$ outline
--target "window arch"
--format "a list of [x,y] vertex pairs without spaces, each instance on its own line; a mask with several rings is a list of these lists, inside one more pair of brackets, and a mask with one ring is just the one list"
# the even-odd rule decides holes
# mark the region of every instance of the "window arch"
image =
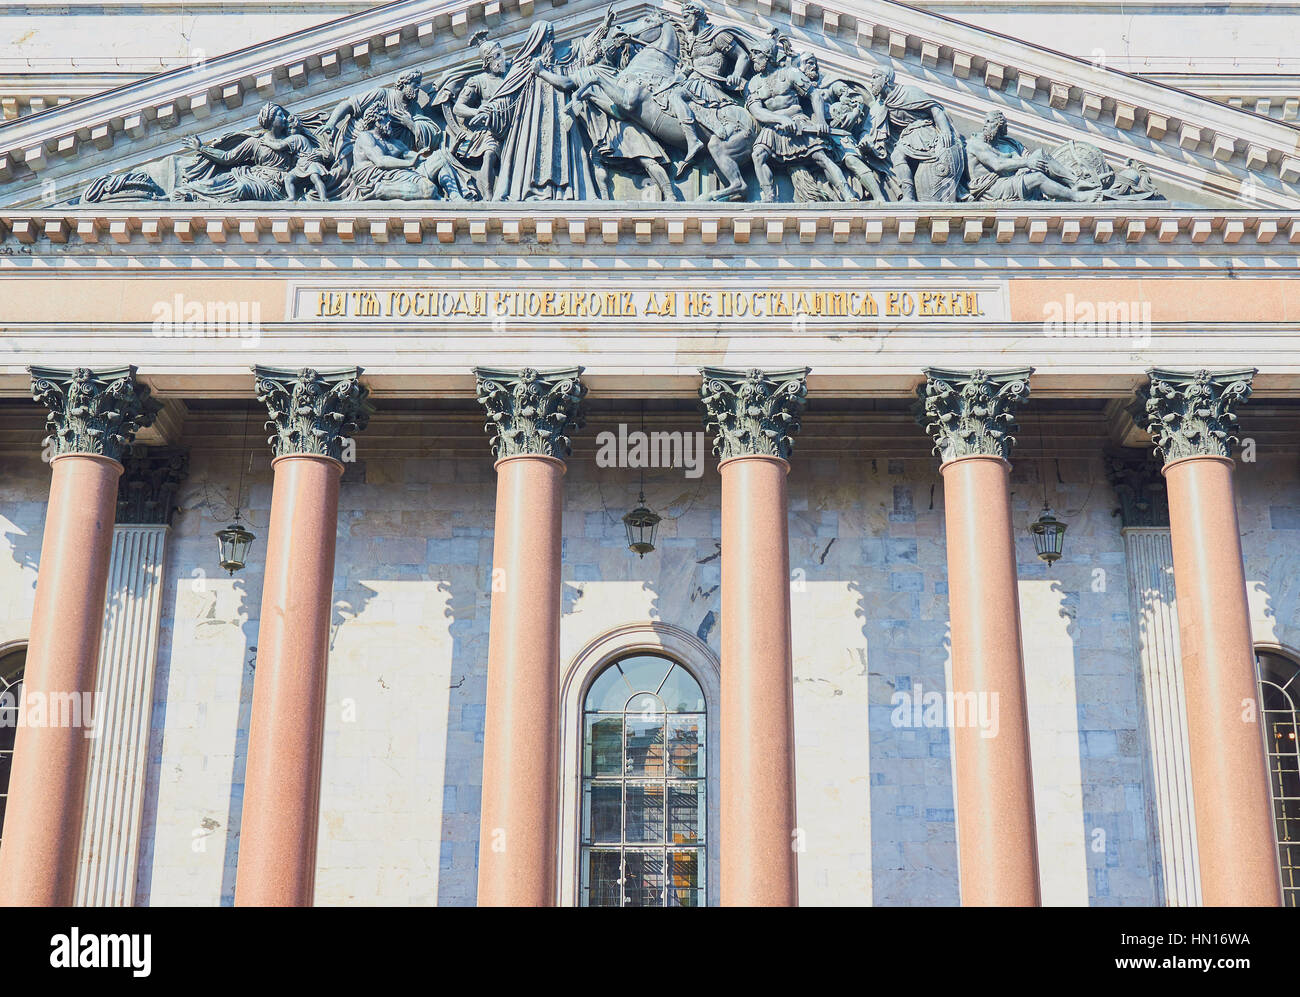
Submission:
[[0,838],[2,838],[9,782],[21,695],[26,655],[26,645],[0,647]]
[[580,793],[579,905],[586,906],[704,906],[706,901],[708,783],[706,761],[706,696],[697,678],[678,661],[662,653],[641,651],[622,656],[606,665],[589,684],[583,700]]
[[1300,906],[1300,742],[1297,738],[1300,701],[1300,664],[1278,650],[1259,648],[1257,654],[1261,705],[1283,892],[1283,901],[1286,906]]

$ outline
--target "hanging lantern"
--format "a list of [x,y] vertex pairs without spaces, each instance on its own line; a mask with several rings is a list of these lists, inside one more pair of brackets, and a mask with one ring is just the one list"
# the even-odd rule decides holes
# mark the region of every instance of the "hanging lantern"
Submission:
[[638,506],[623,517],[626,530],[629,549],[642,557],[655,550],[655,540],[661,517],[655,513],[645,505],[644,492],[639,495]]
[[1039,558],[1050,564],[1062,557],[1064,538],[1067,525],[1056,518],[1046,503],[1042,512],[1037,520],[1030,525],[1030,530],[1033,535],[1037,554]]
[[219,543],[220,565],[232,575],[237,571],[245,567],[248,549],[256,538],[252,533],[244,529],[237,514],[234,522],[215,533]]

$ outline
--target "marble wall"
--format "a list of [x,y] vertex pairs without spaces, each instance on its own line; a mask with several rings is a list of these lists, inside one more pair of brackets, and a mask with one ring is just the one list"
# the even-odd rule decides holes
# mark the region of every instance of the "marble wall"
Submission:
[[[471,904],[475,896],[494,480],[485,446],[483,459],[364,459],[349,467],[342,488],[330,664],[317,892],[317,903]],[[958,897],[950,738],[924,711],[898,708],[945,689],[949,671],[942,487],[933,460],[802,460],[797,449],[789,481],[801,899],[804,904],[956,904]],[[1134,905],[1160,903],[1158,844],[1119,518],[1099,461],[1023,462],[1013,475],[1013,507],[1018,529],[1037,515],[1044,493],[1069,528],[1065,557],[1053,567],[1036,560],[1027,531],[1017,547],[1044,902],[1051,904]],[[245,471],[246,518],[257,537],[247,569],[232,578],[217,568],[214,532],[229,519],[239,468],[233,459],[195,451],[168,547],[137,903],[214,905],[232,903],[270,489],[269,461],[259,455]],[[637,471],[597,468],[589,448],[570,460],[565,495],[563,665],[589,640],[620,624],[651,618],[672,623],[719,647],[718,478],[712,467],[693,480],[678,469],[650,469],[645,484],[647,502],[664,516],[658,551],[641,561],[625,550],[621,516],[636,498]],[[1288,544],[1300,524],[1300,472],[1293,460],[1241,465],[1239,503],[1256,639],[1300,645],[1300,570]],[[0,641],[23,637],[29,619],[49,470],[39,461],[6,458],[0,472]]]

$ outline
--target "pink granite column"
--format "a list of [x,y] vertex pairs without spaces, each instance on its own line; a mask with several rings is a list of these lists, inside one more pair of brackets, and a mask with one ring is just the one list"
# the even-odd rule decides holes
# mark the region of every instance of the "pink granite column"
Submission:
[[708,428],[714,433],[721,480],[721,704],[720,727],[721,824],[720,833],[721,902],[725,906],[798,906],[797,849],[799,845],[796,803],[787,479],[790,467],[787,461],[805,401],[808,369],[769,371],[704,368],[701,392]]
[[[1029,369],[997,372],[926,369],[926,381],[919,390],[922,421],[935,440],[942,462],[948,568],[953,710],[952,730],[961,898],[964,906],[1037,906],[1040,902],[1037,844],[1024,679],[1015,548],[1008,481],[1014,407],[1027,399]],[[996,729],[976,722],[981,716],[995,717]]]
[[0,906],[71,906],[73,899],[83,817],[86,773],[98,704],[93,701],[122,457],[139,427],[150,424],[159,406],[135,380],[135,367],[92,371],[32,367],[32,394],[50,408],[48,447],[52,457],[52,473],[22,693],[23,722],[17,729],[0,854]]
[[563,481],[570,432],[581,426],[580,403],[585,391],[580,379],[581,368],[542,372],[476,368],[478,398],[487,411],[498,476],[492,572],[477,899],[480,906],[551,906],[557,902],[561,565]]
[[1234,406],[1248,397],[1254,370],[1185,373],[1153,369],[1145,394],[1149,430],[1165,464],[1193,790],[1203,903],[1207,906],[1279,906],[1281,901],[1276,843],[1266,759],[1260,727],[1255,660],[1234,490],[1231,448],[1236,439]]
[[327,372],[284,370],[256,367],[257,391],[275,427],[272,490],[247,759],[235,896],[237,906],[311,906],[314,896],[326,682],[340,482],[347,436],[365,427],[370,413],[358,368]]

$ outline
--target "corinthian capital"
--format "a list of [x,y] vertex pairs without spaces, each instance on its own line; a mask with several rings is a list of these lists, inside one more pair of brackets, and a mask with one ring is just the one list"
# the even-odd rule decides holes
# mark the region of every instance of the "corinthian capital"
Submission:
[[585,425],[580,403],[588,391],[580,379],[582,366],[555,370],[475,368],[477,399],[487,413],[486,430],[491,437],[490,444],[497,459],[522,455],[540,455],[563,459],[571,453],[571,435]]
[[926,381],[918,387],[917,421],[934,440],[934,452],[945,461],[967,456],[990,455],[1009,460],[1017,428],[1014,419],[1014,409],[1028,400],[1030,368],[997,371],[925,368]]
[[85,368],[69,369],[33,366],[29,369],[33,398],[50,409],[45,422],[49,433],[44,442],[51,449],[51,457],[75,453],[102,455],[120,461],[140,428],[151,425],[163,406],[150,396],[150,388],[136,381],[136,368],[132,366],[93,370]]
[[365,429],[373,409],[368,400],[368,389],[358,380],[363,370],[357,367],[326,371],[304,368],[299,370],[254,366],[256,397],[267,406],[269,419],[264,426],[275,433],[267,439],[275,456],[316,455],[341,460],[344,446],[353,434]]
[[807,397],[806,377],[810,371],[808,367],[778,371],[748,370],[701,367],[702,382],[700,396],[705,413],[705,428],[714,434],[713,452],[720,459],[741,456],[767,455],[789,460]]
[[1257,371],[1253,368],[1213,372],[1203,369],[1192,373],[1152,368],[1147,371],[1149,383],[1139,390],[1136,419],[1151,435],[1156,452],[1166,463],[1189,456],[1214,456],[1231,458],[1233,445],[1238,442],[1235,407],[1251,395],[1251,380]]

